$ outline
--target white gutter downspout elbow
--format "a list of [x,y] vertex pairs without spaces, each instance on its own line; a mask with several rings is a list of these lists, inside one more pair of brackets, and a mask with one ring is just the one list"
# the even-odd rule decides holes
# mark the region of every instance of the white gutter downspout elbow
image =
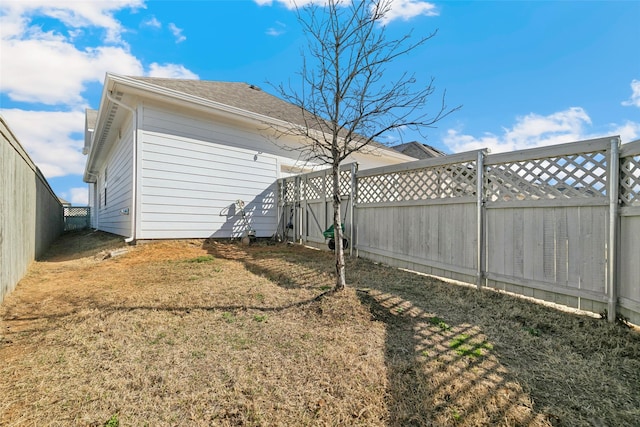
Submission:
[[137,135],[138,119],[137,110],[115,99],[111,96],[110,92],[106,92],[107,99],[115,104],[120,106],[131,112],[134,121],[133,124],[133,132],[132,136],[133,154],[132,189],[131,218],[131,236],[124,240],[128,244],[135,242],[136,238],[136,204],[137,174]]

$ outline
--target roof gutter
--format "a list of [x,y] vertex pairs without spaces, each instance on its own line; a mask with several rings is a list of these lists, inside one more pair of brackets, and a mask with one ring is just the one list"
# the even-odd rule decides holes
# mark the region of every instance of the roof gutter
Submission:
[[133,122],[132,131],[133,132],[132,137],[133,152],[132,163],[132,200],[130,212],[131,220],[131,233],[130,237],[126,238],[125,242],[129,244],[135,242],[136,238],[136,214],[137,196],[136,192],[137,188],[137,161],[138,141],[137,137],[138,119],[138,115],[136,110],[120,101],[114,99],[108,90],[105,94],[108,100],[132,113]]

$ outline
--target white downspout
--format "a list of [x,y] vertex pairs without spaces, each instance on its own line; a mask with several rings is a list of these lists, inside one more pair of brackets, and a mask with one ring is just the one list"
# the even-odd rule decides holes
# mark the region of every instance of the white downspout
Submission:
[[137,193],[136,195],[137,183],[137,139],[138,117],[137,110],[113,98],[109,91],[106,94],[107,99],[115,104],[124,108],[132,113],[133,121],[133,133],[132,137],[133,153],[132,187],[132,200],[130,212],[131,218],[131,233],[130,237],[126,238],[125,242],[129,244],[134,242],[136,238],[136,208],[137,200],[136,202]]
[[98,210],[95,202],[98,176],[97,174],[87,173],[88,178],[96,179],[94,183],[88,182],[88,186],[94,185],[94,190],[92,193],[90,190],[88,194],[93,194],[93,200],[89,200],[90,206],[90,214],[95,218],[94,223],[95,227],[93,227],[96,231],[99,227],[99,210]]

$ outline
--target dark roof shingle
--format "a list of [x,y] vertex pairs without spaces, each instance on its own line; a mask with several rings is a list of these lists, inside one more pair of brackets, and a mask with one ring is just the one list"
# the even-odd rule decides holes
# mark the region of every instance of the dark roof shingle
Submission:
[[419,159],[425,159],[438,157],[445,156],[445,153],[431,146],[426,144],[422,144],[416,141],[410,142],[391,147],[393,149],[406,155]]
[[202,98],[208,100],[245,110],[254,113],[295,124],[304,125],[303,113],[301,108],[285,101],[262,90],[256,86],[240,82],[229,82],[194,80],[162,78],[146,77],[132,77],[133,79]]

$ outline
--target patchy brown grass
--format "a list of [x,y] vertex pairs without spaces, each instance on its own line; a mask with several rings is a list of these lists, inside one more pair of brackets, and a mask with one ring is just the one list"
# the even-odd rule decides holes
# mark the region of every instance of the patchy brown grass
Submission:
[[108,251],[122,246],[122,239],[101,233],[73,233],[61,238],[43,261],[37,262],[0,308],[0,425],[66,425],[101,426],[111,419],[123,425],[226,425],[509,426],[574,426],[635,425],[640,417],[640,339],[638,332],[589,317],[567,313],[502,294],[483,292],[360,260],[348,260],[348,290],[316,299],[333,284],[331,254],[293,246],[240,245],[196,240],[161,242],[133,247],[123,255],[107,258]]

